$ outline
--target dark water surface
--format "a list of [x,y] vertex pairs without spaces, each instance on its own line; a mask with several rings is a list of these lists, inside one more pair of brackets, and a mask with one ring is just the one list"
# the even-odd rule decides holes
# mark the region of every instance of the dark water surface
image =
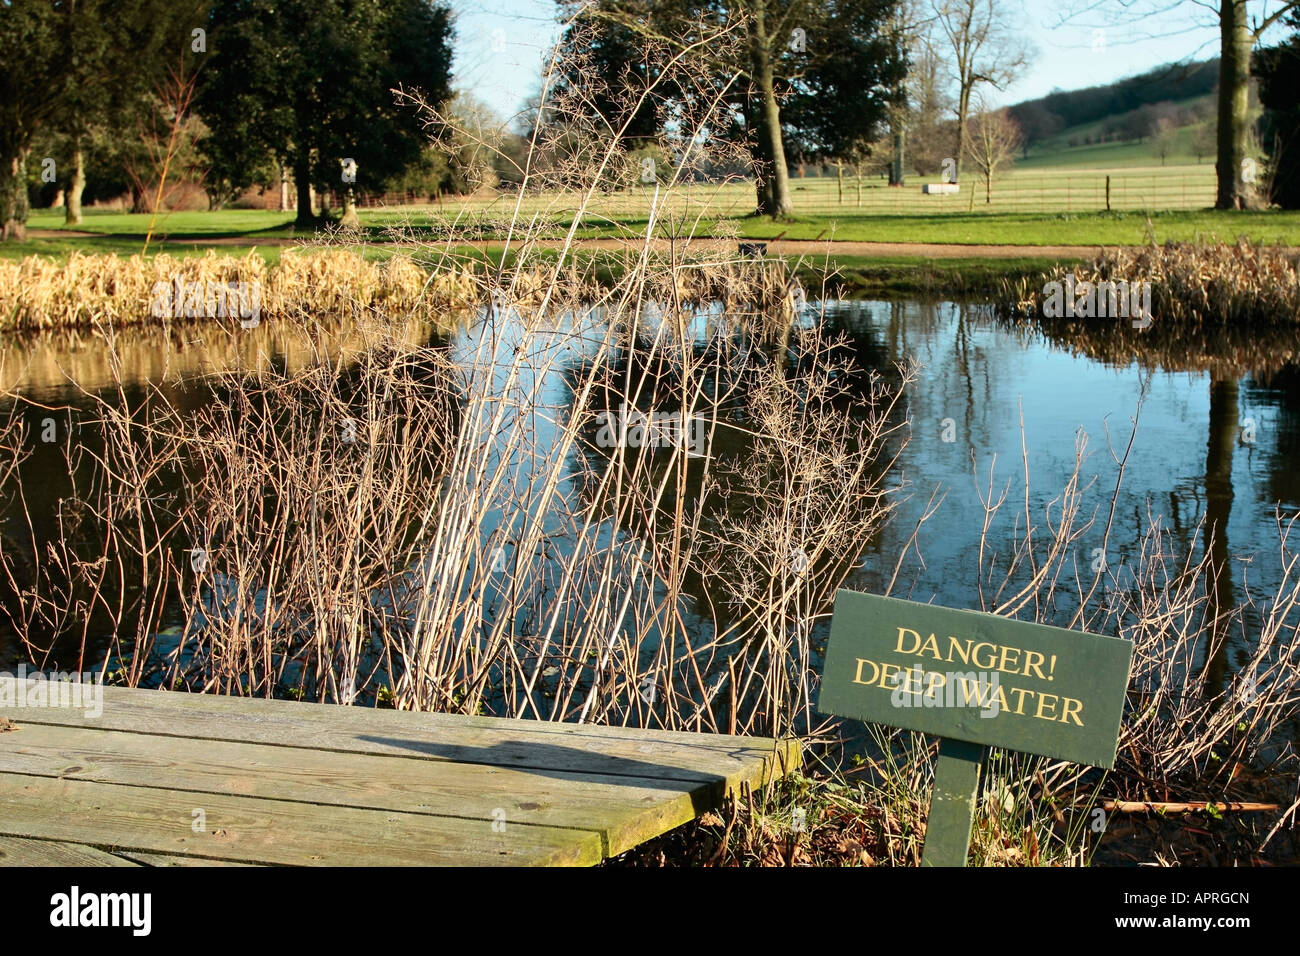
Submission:
[[[1031,517],[1040,525],[1074,469],[1077,444],[1086,436],[1084,512],[1100,509],[1097,528],[1078,543],[1077,566],[1086,574],[1097,559],[1119,469],[1112,455],[1123,456],[1141,402],[1140,418],[1103,557],[1119,582],[1151,520],[1161,520],[1179,547],[1195,552],[1207,544],[1202,518],[1225,531],[1212,545],[1228,564],[1221,599],[1266,598],[1279,579],[1278,526],[1300,512],[1300,378],[1287,344],[1253,343],[1231,363],[1219,362],[1205,343],[1165,341],[1145,355],[1143,341],[1105,339],[1113,330],[1033,333],[989,321],[954,303],[851,302],[827,306],[827,324],[844,334],[861,365],[883,369],[911,359],[923,366],[907,400],[913,435],[900,460],[906,498],[892,523],[864,546],[863,561],[846,586],[883,592],[915,526],[936,491],[944,500],[923,525],[894,588],[895,595],[957,607],[980,607],[977,562],[984,511],[975,479],[1008,498],[989,535],[994,566],[1023,522],[1027,450]],[[312,354],[306,344],[264,328],[242,337],[218,330],[142,334],[123,343],[123,373],[136,396],[144,396],[147,382],[171,381],[163,391],[179,407],[197,408],[212,397],[202,381],[216,363],[255,360],[290,368]],[[68,379],[91,391],[112,381],[97,338],[57,336],[34,342],[11,342],[1,351],[0,384],[47,405],[89,408],[89,400]],[[21,474],[27,508],[46,527],[69,480],[62,459],[38,447]],[[9,668],[26,655],[12,631],[0,630],[0,667]],[[4,517],[7,549],[15,549],[16,502]],[[25,409],[30,434],[39,435],[45,414]],[[537,384],[560,401],[566,393],[559,378]],[[331,347],[345,351],[363,346],[342,334]],[[449,354],[472,354],[471,332]],[[1250,629],[1234,638],[1239,654]]]

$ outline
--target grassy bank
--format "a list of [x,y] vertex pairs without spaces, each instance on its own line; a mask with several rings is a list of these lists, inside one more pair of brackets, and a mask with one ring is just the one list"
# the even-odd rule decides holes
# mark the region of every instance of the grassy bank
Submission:
[[[687,232],[697,237],[736,235],[741,238],[907,243],[1098,246],[1143,244],[1153,237],[1156,242],[1246,238],[1255,243],[1300,246],[1300,212],[1199,210],[1088,212],[957,209],[929,213],[879,214],[851,210],[810,213],[797,211],[793,220],[777,222],[741,214],[728,218],[701,211],[699,218],[658,217],[657,235]],[[508,231],[512,207],[500,201],[488,207],[421,207],[363,210],[360,214],[364,237],[371,242],[384,242],[397,230],[410,239],[454,241],[502,239]],[[231,243],[243,246],[300,241],[314,237],[294,229],[292,212],[229,210],[214,212],[172,212],[159,218],[156,241],[165,247]],[[82,226],[66,230],[57,211],[43,210],[32,214],[29,228],[73,233],[66,238],[33,238],[21,243],[0,244],[0,255],[7,257],[74,248],[90,251],[102,243],[139,252],[151,218],[142,214],[88,212]],[[648,221],[648,207],[616,213],[602,207],[584,214],[577,238],[644,236]],[[544,213],[545,225],[529,228],[532,239],[560,239],[573,219],[572,201],[556,203]]]
[[836,255],[825,259],[785,257],[787,262],[795,267],[802,283],[814,295],[824,287],[830,295],[845,297],[874,297],[968,295],[979,296],[999,294],[1008,284],[1028,275],[1049,270],[1063,260],[1054,257],[982,258],[935,258],[894,255],[877,257]]

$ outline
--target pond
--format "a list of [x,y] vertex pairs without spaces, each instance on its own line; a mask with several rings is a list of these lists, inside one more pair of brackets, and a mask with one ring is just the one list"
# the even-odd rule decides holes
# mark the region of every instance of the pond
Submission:
[[[1145,534],[1158,523],[1178,550],[1195,554],[1208,545],[1223,568],[1215,577],[1216,602],[1266,602],[1280,579],[1279,530],[1300,511],[1300,375],[1290,360],[1297,350],[1293,341],[1212,343],[1162,339],[1138,340],[1115,328],[1027,328],[996,320],[980,309],[953,302],[852,302],[825,303],[825,327],[846,337],[847,352],[861,369],[893,374],[897,363],[918,362],[921,371],[903,397],[912,432],[890,480],[902,490],[892,521],[864,541],[846,587],[906,597],[961,608],[993,607],[997,575],[1029,521],[1040,528],[1051,521],[1083,450],[1078,482],[1080,510],[1097,520],[1070,548],[1079,575],[1118,593],[1134,585],[1130,572]],[[33,450],[5,500],[5,549],[10,561],[31,545],[18,533],[24,508],[36,529],[52,535],[59,501],[71,489],[67,463],[37,438],[45,431],[66,428],[64,406],[88,414],[91,392],[110,387],[115,375],[96,336],[53,335],[6,345],[0,383],[30,400],[21,412]],[[266,324],[253,332],[173,329],[122,336],[119,346],[128,401],[139,404],[155,388],[175,406],[193,415],[213,401],[207,382],[215,368],[235,364],[293,371],[324,351],[347,361],[368,344],[363,334],[336,330],[328,341],[311,341]],[[573,322],[532,343],[546,358],[506,381],[494,373],[476,384],[486,394],[506,387],[533,396],[534,410],[561,409],[573,400],[574,375],[600,337],[598,316],[591,328]],[[517,493],[527,498],[554,468],[546,447],[557,429],[554,416],[539,415],[532,434],[537,447],[509,450],[523,463]],[[486,347],[484,322],[440,344],[451,362],[469,370],[484,347],[504,354],[520,346],[507,327],[495,328]],[[1249,651],[1252,612],[1247,612],[1218,667],[1224,683]],[[10,669],[27,656],[15,630],[0,629],[0,667]],[[112,635],[91,633],[86,650],[92,665],[108,654]],[[413,326],[400,333],[414,344],[437,337],[431,329]],[[1006,501],[985,530],[985,501],[1006,495]],[[71,668],[70,648],[56,649],[49,662]],[[488,515],[480,534],[498,534],[500,515]],[[591,540],[607,542],[615,532],[607,520]],[[1070,621],[1068,601],[1056,610],[1056,624]],[[575,498],[585,494],[580,479],[568,477]],[[697,600],[707,599],[708,582],[696,581]],[[5,608],[14,614],[12,587],[6,583]],[[801,321],[811,324],[815,303]]]
[[[1074,472],[1078,442],[1087,440],[1081,472],[1081,509],[1098,515],[1093,531],[1075,544],[1079,574],[1089,578],[1103,559],[1107,587],[1131,586],[1130,567],[1144,533],[1158,521],[1181,551],[1195,553],[1208,541],[1225,568],[1219,597],[1223,602],[1266,601],[1281,579],[1280,532],[1300,511],[1300,376],[1289,360],[1296,352],[1297,336],[1257,337],[1264,358],[1237,360],[1215,369],[1216,359],[1238,343],[1191,343],[1144,352],[1141,337],[1128,336],[1128,349],[1080,348],[1079,334],[1057,335],[1041,326],[1028,330],[986,320],[979,309],[953,304],[858,302],[836,306],[827,313],[832,323],[853,337],[874,364],[916,359],[924,368],[908,398],[912,437],[900,461],[910,495],[893,520],[868,547],[863,563],[846,586],[879,593],[936,491],[943,502],[919,530],[913,554],[894,589],[895,595],[957,607],[981,607],[976,562],[987,500],[1006,494],[1007,501],[993,525],[986,549],[1004,553],[1018,515],[1023,522],[1028,474],[1030,514],[1043,524]],[[1232,643],[1240,655],[1250,627]],[[1202,520],[1219,530],[1209,537]]]

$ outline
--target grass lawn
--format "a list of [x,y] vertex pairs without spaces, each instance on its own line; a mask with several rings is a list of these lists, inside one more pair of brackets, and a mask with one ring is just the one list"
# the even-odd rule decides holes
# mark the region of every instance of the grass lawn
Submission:
[[[1026,245],[1137,245],[1146,242],[1148,215],[1130,212],[1060,214],[1009,212],[961,213],[934,215],[840,217],[822,216],[797,217],[794,222],[784,223],[760,219],[744,219],[739,225],[744,236],[769,239],[782,234],[791,239],[829,239],[855,241]],[[1257,243],[1300,246],[1300,211],[1227,211],[1199,210],[1151,213],[1149,219],[1157,242],[1220,238],[1228,242],[1244,236]]]
[[[214,212],[200,211],[173,211],[160,214],[154,222],[154,236],[177,239],[195,237],[213,238],[226,236],[292,238],[294,213],[262,210],[227,209]],[[82,226],[65,226],[63,209],[33,209],[29,216],[28,227],[34,229],[53,229],[90,232],[121,236],[138,236],[142,244],[150,224],[151,215],[104,211],[89,209],[84,211]]]
[[[684,205],[660,221],[657,232],[734,233],[743,238],[905,243],[1024,245],[1027,259],[1035,259],[1032,246],[1141,245],[1151,233],[1158,242],[1248,238],[1258,243],[1300,246],[1300,212],[1185,210],[1157,212],[1061,212],[991,209],[873,213],[851,208],[830,213],[802,213],[784,222],[746,216],[729,219],[715,215],[686,219],[690,208]],[[175,212],[159,217],[150,251],[181,255],[201,254],[208,248],[239,257],[254,248],[271,263],[278,260],[283,245],[295,240],[291,213],[254,210],[227,210],[215,212]],[[147,215],[92,211],[71,235],[0,244],[0,256],[10,260],[35,253],[63,258],[74,250],[129,256],[140,252],[150,219]],[[443,239],[456,230],[448,227],[456,209],[462,222],[477,220],[485,226],[479,233],[490,241],[495,234],[491,221],[504,214],[503,202],[493,204],[365,210],[360,214],[370,242],[384,242],[386,228],[400,223],[409,225],[414,238]],[[610,212],[602,219],[589,214],[578,232],[582,238],[644,235],[647,214],[624,194],[601,205]],[[868,261],[878,267],[928,266],[924,254],[859,260],[831,247],[828,253],[845,268],[862,269]],[[573,217],[556,202],[540,197],[533,202],[553,224],[548,233],[559,237]],[[32,213],[28,228],[64,232],[61,210],[39,210]],[[970,271],[976,264],[973,259],[950,259],[936,269]],[[396,251],[394,246],[365,246],[366,255],[382,256]],[[1006,261],[990,268],[1005,274]]]
[[932,259],[914,256],[837,256],[829,262],[805,257],[799,262],[796,272],[811,296],[819,295],[824,282],[829,290],[842,289],[846,295],[889,297],[903,295],[967,295],[978,297],[997,293],[1004,282],[1049,271],[1059,260],[1053,257],[1028,256],[1009,259],[967,258]]

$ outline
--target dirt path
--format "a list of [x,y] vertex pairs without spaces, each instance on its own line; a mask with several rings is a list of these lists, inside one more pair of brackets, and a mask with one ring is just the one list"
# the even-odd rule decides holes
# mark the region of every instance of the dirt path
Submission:
[[[869,257],[910,256],[935,259],[1047,257],[1069,259],[1083,259],[1093,257],[1100,247],[1076,245],[1038,245],[876,242],[813,240],[766,241],[769,254],[817,258],[838,255]],[[281,247],[302,244],[304,240],[279,237],[218,236],[209,238],[169,239],[155,236],[155,242],[176,246],[268,246]],[[27,237],[42,239],[112,239],[111,235],[69,230],[28,229]],[[613,238],[578,239],[577,247],[591,249],[640,248],[641,240]],[[688,241],[686,247],[698,249],[734,249],[739,242],[765,242],[757,239],[726,240],[701,238]],[[503,245],[500,240],[472,240],[453,242],[442,240],[419,240],[422,244],[471,246],[481,248]],[[555,249],[561,244],[559,240],[539,240],[535,245]],[[665,252],[669,247],[668,240],[656,239],[653,247]],[[372,242],[371,244],[386,245],[392,243]]]
[[26,230],[26,238],[55,239],[82,238],[111,238],[105,234],[82,231],[71,230],[30,228]]

